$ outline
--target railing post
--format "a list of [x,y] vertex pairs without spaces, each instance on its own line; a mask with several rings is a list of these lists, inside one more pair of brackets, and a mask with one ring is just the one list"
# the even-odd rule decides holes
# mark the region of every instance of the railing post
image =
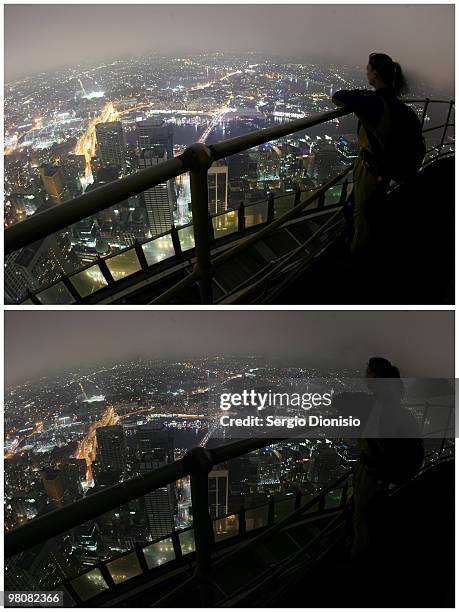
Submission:
[[298,487],[298,489],[295,496],[294,510],[298,510],[299,509],[301,505],[301,501],[302,497],[301,491]]
[[200,278],[199,283],[202,304],[209,304],[213,303],[212,288],[212,269],[210,251],[210,229],[208,203],[208,181],[207,172],[212,164],[213,158],[211,149],[205,145],[197,143],[187,148],[181,156],[191,169],[190,174],[190,185],[196,257],[195,271],[199,273]]
[[295,192],[294,201],[294,207],[295,207],[300,204],[301,198],[301,187],[298,185]]
[[97,261],[97,263],[104,277],[108,284],[108,286],[113,286],[114,284],[114,280],[106,263],[100,256],[98,256]]
[[27,287],[26,294],[26,298],[24,299],[29,299],[32,303],[36,305],[40,305],[42,304],[38,297],[32,292]]
[[241,201],[238,210],[238,232],[243,233],[245,230],[245,206],[243,201]]
[[193,522],[196,556],[196,576],[199,586],[201,602],[204,607],[212,607],[212,599],[211,553],[214,543],[213,527],[209,511],[208,486],[208,475],[213,465],[212,457],[206,449],[198,447],[188,452],[182,460],[190,463],[190,476]]
[[181,560],[183,556],[179,538],[178,534],[175,529],[174,529],[171,534],[171,538],[174,550],[174,553],[177,560]]
[[318,200],[317,209],[319,210],[324,208],[325,202],[325,192],[322,192],[318,198]]
[[98,568],[103,578],[106,582],[109,588],[111,588],[115,587],[115,583],[105,563],[101,562],[96,567]]
[[243,538],[246,534],[246,514],[245,507],[246,506],[242,505],[239,512],[239,536]]
[[346,505],[348,493],[348,485],[347,481],[346,481],[342,489],[342,492],[340,500],[340,507],[344,507]]
[[178,232],[178,230],[175,225],[173,225],[170,232],[173,245],[175,254],[177,257],[182,258],[182,251],[179,237]]
[[215,239],[213,222],[212,217],[212,216],[209,211],[208,213],[209,221],[209,239],[211,246]]
[[449,104],[449,107],[445,124],[444,129],[442,135],[441,142],[438,149],[438,154],[439,156],[444,145],[444,142],[446,135],[450,119],[452,108],[454,102],[452,99]]
[[273,525],[275,521],[275,512],[274,497],[270,496],[269,500],[268,511],[268,525]]
[[422,116],[421,121],[421,126],[422,130],[424,128],[425,120],[426,117],[429,104],[430,101],[429,98],[426,98],[424,104]]
[[138,259],[140,264],[143,271],[147,271],[148,269],[148,264],[146,259],[145,254],[140,244],[137,239],[134,242],[134,248]]
[[66,288],[75,300],[76,303],[81,303],[82,298],[72,283],[66,275],[62,274],[60,279],[61,281],[65,286]]
[[134,548],[136,555],[138,561],[143,573],[147,573],[149,570],[145,557],[143,553],[143,548],[139,543],[135,543]]
[[274,219],[274,194],[275,193],[271,192],[268,195],[268,199],[267,220],[267,224],[271,223]]
[[339,204],[343,206],[347,198],[348,181],[346,178],[343,183],[340,195]]

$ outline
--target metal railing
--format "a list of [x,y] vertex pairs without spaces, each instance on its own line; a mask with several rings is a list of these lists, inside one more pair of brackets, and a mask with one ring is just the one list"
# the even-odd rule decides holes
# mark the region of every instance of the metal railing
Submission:
[[[184,153],[168,161],[105,185],[81,196],[35,215],[5,230],[5,255],[9,254],[25,246],[65,228],[85,218],[186,172],[190,172],[191,201],[193,221],[194,270],[154,300],[151,304],[163,304],[194,283],[199,283],[201,303],[213,303],[212,281],[216,268],[220,266],[270,234],[315,201],[323,204],[325,193],[334,186],[353,169],[351,165],[339,175],[318,189],[303,201],[297,195],[294,208],[278,218],[274,219],[273,199],[268,197],[266,226],[246,240],[240,240],[235,247],[212,258],[211,253],[213,229],[208,209],[208,195],[207,172],[213,162],[271,141],[349,114],[350,109],[340,108],[258,131],[209,146],[197,143],[187,148]],[[434,153],[439,157],[444,147],[448,128],[455,126],[450,121],[454,101],[426,99],[405,99],[408,104],[423,104],[421,121],[424,133],[442,129],[441,141],[426,152],[426,158]],[[429,104],[448,104],[447,116],[444,124],[424,129]],[[105,264],[111,257],[97,261],[100,268],[100,288],[114,285],[114,278]],[[176,254],[181,254],[180,232],[184,233],[185,228],[173,228],[169,235],[169,248]],[[139,270],[147,271],[149,267],[143,246],[136,242],[134,246]],[[69,295],[76,301],[81,298],[75,286],[64,276],[61,281]],[[244,229],[244,205],[238,211],[238,232]],[[30,303],[42,303],[30,293],[29,297]],[[112,258],[118,257],[123,253],[116,253]]]
[[[121,583],[174,560],[180,561],[193,552],[192,559],[195,564],[195,572],[155,605],[160,606],[187,589],[198,586],[203,605],[212,605],[215,570],[225,564],[231,564],[238,555],[257,550],[288,525],[296,522],[307,515],[308,520],[327,516],[334,517],[345,507],[352,493],[352,485],[349,481],[352,471],[348,471],[316,493],[302,494],[298,489],[297,494],[275,500],[271,495],[268,504],[245,509],[211,520],[208,507],[208,474],[213,466],[274,443],[274,440],[246,440],[210,450],[199,448],[190,450],[183,459],[153,472],[109,488],[42,517],[16,529],[5,536],[5,555],[7,559],[63,533],[68,529],[116,508],[125,502],[146,494],[185,475],[190,475],[193,513],[193,527],[173,532],[159,540],[146,543],[116,557],[107,559],[77,575],[65,577],[61,584],[79,604],[84,603],[97,594],[106,592]],[[425,456],[419,475],[433,465],[452,456],[454,445],[446,445],[443,440],[441,446]],[[295,551],[280,562],[277,573],[297,559],[304,558],[305,546],[297,547]],[[230,551],[211,561],[216,546],[224,539]],[[231,529],[219,538],[219,531],[225,531],[224,522],[230,520]],[[323,528],[305,547],[309,549],[324,531]],[[151,563],[159,548],[161,563]],[[100,588],[94,593],[92,589],[95,580]],[[230,546],[233,541],[240,541],[236,549]],[[266,573],[265,568],[260,568],[260,577]],[[254,536],[246,539],[247,533],[252,531]],[[240,587],[231,597],[248,586]],[[327,523],[325,531],[332,525]]]

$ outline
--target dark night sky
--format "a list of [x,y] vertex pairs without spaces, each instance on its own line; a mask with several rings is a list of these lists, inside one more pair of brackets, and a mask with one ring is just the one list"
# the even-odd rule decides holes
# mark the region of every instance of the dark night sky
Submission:
[[5,382],[10,385],[40,373],[48,374],[56,369],[85,365],[104,359],[111,361],[138,356],[167,357],[179,358],[216,354],[255,354],[285,361],[285,365],[304,357],[304,365],[362,368],[371,355],[385,356],[398,365],[404,377],[454,377],[453,350],[453,312],[405,311],[216,311],[143,311],[97,310],[39,311],[5,311]]
[[308,59],[333,59],[341,63],[365,66],[369,52],[385,52],[401,63],[408,76],[418,74],[446,91],[450,91],[454,80],[454,5],[370,5],[134,5],[64,5],[38,5],[9,5],[5,7],[5,80],[9,81],[51,68],[151,52],[163,54],[211,51],[258,51],[284,54],[299,54]]

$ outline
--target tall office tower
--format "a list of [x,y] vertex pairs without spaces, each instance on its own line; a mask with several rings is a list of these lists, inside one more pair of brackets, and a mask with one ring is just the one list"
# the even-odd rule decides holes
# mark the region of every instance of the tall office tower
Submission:
[[213,215],[227,211],[228,203],[228,166],[220,163],[211,166],[208,171],[208,205],[210,214]]
[[[144,500],[147,517],[151,535],[154,540],[159,539],[171,533],[174,527],[174,511],[175,505],[174,498],[173,485],[166,485],[144,496]],[[140,472],[143,473],[158,469],[168,463],[168,457],[166,448],[158,448],[153,451],[145,453],[141,456],[140,467]]]
[[64,504],[64,499],[66,492],[66,487],[64,475],[60,470],[50,469],[46,469],[41,472],[42,481],[46,493],[52,504],[57,507],[62,507]]
[[58,233],[38,241],[6,257],[4,274],[5,294],[8,303],[15,303],[25,298],[28,289],[35,291],[58,280],[62,274],[68,274],[74,271],[78,266],[78,260],[73,251],[68,234]]
[[55,205],[64,202],[68,197],[68,192],[65,177],[62,168],[59,166],[53,166],[45,164],[40,167],[40,174],[44,188],[49,197],[52,204]]
[[97,155],[102,162],[108,163],[116,166],[123,170],[125,169],[125,141],[121,122],[116,121],[96,124]]
[[[137,450],[140,461],[140,472],[143,473],[154,470],[174,461],[174,448],[173,433],[164,427],[153,424],[148,424],[137,428]],[[153,539],[158,539],[171,533],[174,526],[175,498],[174,484],[170,484],[144,496],[144,500],[148,522]]]
[[321,143],[313,149],[313,151],[309,158],[309,164],[307,172],[309,177],[314,178],[318,183],[335,177],[343,168],[340,158],[340,155],[334,146],[329,143]]
[[97,458],[100,463],[102,470],[116,470],[121,476],[126,473],[127,465],[127,451],[124,433],[122,426],[116,425],[111,426],[101,427],[96,429],[97,448]]
[[208,475],[208,493],[209,511],[212,519],[224,516],[228,513],[228,493],[229,495],[228,477],[229,471],[227,470],[212,470]]
[[138,457],[142,457],[143,454],[153,452],[159,449],[164,453],[166,463],[172,463],[174,460],[174,445],[173,432],[170,430],[165,428],[161,425],[157,425],[151,423],[137,427],[136,437]]
[[70,494],[75,498],[81,497],[82,492],[82,483],[86,478],[86,469],[87,471],[86,461],[82,459],[71,458],[65,466],[64,471],[67,488]]
[[160,118],[151,118],[137,123],[138,139],[138,145],[140,151],[159,145],[163,146],[166,152],[166,159],[172,159],[174,155],[173,152],[173,126],[170,124],[166,124],[163,119],[159,117]]
[[[173,187],[172,181],[168,181],[143,192],[142,197],[147,213],[151,235],[155,236],[170,231],[173,224],[173,209],[175,202],[175,193]],[[140,153],[139,164],[140,170],[157,165],[167,160],[167,154],[164,145],[159,145],[144,149]]]

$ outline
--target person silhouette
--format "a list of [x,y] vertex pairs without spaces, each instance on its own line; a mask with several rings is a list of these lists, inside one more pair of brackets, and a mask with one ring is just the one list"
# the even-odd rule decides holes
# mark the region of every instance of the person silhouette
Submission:
[[422,465],[424,450],[422,442],[418,437],[418,430],[414,419],[401,404],[404,388],[398,368],[385,358],[379,357],[371,357],[366,368],[367,386],[373,397],[373,406],[359,442],[360,455],[355,469],[353,483],[353,539],[350,557],[356,562],[365,563],[384,545],[382,519],[390,485],[405,483],[416,474]]
[[361,148],[353,169],[353,189],[345,204],[344,211],[347,230],[347,239],[352,255],[360,260],[365,261],[363,257],[373,247],[373,252],[377,253],[376,243],[382,206],[391,180],[385,172],[384,147],[389,135],[391,120],[390,108],[399,95],[407,90],[407,83],[399,63],[393,61],[391,57],[383,53],[372,53],[369,57],[367,68],[367,78],[369,85],[373,87],[374,91],[363,89],[337,91],[333,95],[332,100],[336,106],[349,108],[358,116],[358,140]]

